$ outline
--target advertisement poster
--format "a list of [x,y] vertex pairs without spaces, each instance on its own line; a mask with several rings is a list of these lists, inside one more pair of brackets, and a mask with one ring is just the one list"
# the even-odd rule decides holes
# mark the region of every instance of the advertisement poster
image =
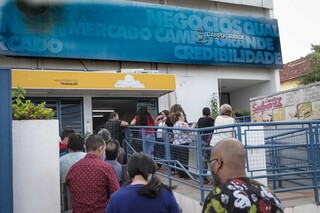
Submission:
[[251,99],[250,102],[251,118],[252,122],[260,122],[283,121],[306,120],[316,120],[320,119],[320,83],[316,83],[308,86],[300,87],[286,91],[281,92],[270,96],[258,98]]

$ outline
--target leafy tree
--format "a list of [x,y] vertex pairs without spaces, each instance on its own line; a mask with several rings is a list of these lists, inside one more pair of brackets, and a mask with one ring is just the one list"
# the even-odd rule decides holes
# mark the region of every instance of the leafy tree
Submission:
[[301,84],[299,85],[304,85],[320,81],[320,45],[312,45],[312,48],[311,48],[314,52],[310,54],[306,57],[306,59],[311,61],[312,62],[311,65],[309,72],[301,78],[299,82]]

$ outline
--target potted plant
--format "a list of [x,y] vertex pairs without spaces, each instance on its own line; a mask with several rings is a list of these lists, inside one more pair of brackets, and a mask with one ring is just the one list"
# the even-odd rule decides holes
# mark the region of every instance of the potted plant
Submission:
[[218,96],[218,94],[214,92],[211,97],[210,99],[211,107],[211,117],[215,119],[219,114],[218,99],[217,94]]
[[12,92],[12,132],[13,164],[13,193],[14,213],[37,212],[51,212],[53,213],[60,212],[59,167],[59,149],[58,145],[59,137],[59,129],[57,120],[53,120],[54,112],[50,109],[45,107],[45,102],[35,105],[25,98],[26,91],[20,86],[17,90]]

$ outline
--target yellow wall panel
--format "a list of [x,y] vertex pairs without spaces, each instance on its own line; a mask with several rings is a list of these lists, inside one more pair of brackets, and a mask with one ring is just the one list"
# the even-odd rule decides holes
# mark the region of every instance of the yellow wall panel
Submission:
[[54,71],[46,70],[48,71],[14,70],[12,72],[12,85],[15,89],[19,85],[27,89],[83,89],[128,90],[176,90],[176,82],[175,75],[163,74],[135,74],[117,73],[95,72],[82,72]]

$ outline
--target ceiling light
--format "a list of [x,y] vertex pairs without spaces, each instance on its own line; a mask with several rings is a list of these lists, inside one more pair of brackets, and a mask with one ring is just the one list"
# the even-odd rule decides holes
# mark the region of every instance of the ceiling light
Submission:
[[93,113],[110,113],[115,111],[113,110],[107,109],[103,109],[101,110],[92,110]]

